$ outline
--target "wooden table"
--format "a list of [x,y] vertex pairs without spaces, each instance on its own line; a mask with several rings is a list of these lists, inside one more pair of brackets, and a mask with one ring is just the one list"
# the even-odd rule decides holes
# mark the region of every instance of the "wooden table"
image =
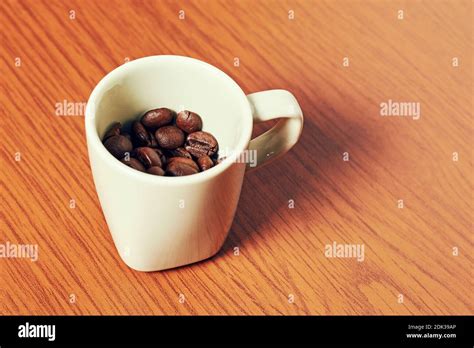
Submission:
[[[469,1],[245,1],[8,1],[0,1],[1,41],[1,220],[0,243],[39,244],[39,259],[0,258],[0,314],[473,314],[473,206],[472,41],[473,3]],[[279,161],[246,175],[238,210],[227,241],[218,255],[204,262],[164,272],[140,273],[129,269],[118,256],[100,208],[91,175],[85,141],[81,103],[86,102],[93,87],[109,71],[129,60],[158,53],[192,56],[216,65],[235,79],[247,93],[276,88],[288,89],[296,96],[305,114],[305,127],[299,144]],[[417,119],[414,108],[409,116],[381,116],[381,102],[419,102],[422,115]],[[364,259],[326,257],[326,245],[364,245]],[[69,116],[62,116],[59,103],[76,106]]]

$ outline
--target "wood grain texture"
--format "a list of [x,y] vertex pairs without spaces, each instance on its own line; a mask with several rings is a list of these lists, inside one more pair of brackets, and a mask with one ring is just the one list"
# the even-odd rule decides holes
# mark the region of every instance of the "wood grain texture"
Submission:
[[[1,59],[1,218],[0,242],[39,244],[39,261],[0,258],[0,314],[473,314],[473,209],[472,40],[473,6],[471,1],[217,1],[0,1]],[[132,271],[119,259],[102,214],[89,168],[82,116],[58,117],[55,113],[56,102],[85,102],[95,84],[108,72],[128,59],[158,54],[188,55],[216,65],[235,79],[247,93],[274,88],[288,89],[297,97],[305,115],[305,127],[299,145],[277,162],[247,174],[235,220],[223,249],[215,258],[187,267],[149,274]],[[420,102],[422,118],[381,117],[379,104],[388,100]],[[362,243],[365,247],[365,261],[324,257],[324,247],[332,243]],[[396,18],[399,9],[404,9],[404,20]],[[459,57],[459,66],[453,68],[452,57]],[[179,10],[185,10],[185,20],[179,20]],[[349,67],[342,66],[344,56],[349,58]],[[343,152],[348,152],[350,161],[343,161]],[[294,200],[294,210],[287,207],[290,199]],[[71,304],[69,294],[76,295],[76,302]],[[234,66],[234,58],[238,56],[241,66]],[[459,153],[459,161],[453,161],[453,152]],[[240,248],[240,256],[234,256],[234,247]],[[180,303],[179,294],[185,294],[185,303]],[[77,207],[70,209],[70,200],[74,199]],[[294,20],[288,19],[290,10],[294,11]],[[75,19],[70,19],[70,10],[75,10]],[[403,210],[396,204],[403,198]]]

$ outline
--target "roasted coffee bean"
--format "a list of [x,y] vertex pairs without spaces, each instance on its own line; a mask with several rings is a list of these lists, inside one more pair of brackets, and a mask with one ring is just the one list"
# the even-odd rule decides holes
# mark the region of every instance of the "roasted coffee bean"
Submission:
[[198,170],[199,170],[199,168],[196,162],[192,159],[187,158],[183,157],[171,157],[169,158],[168,159],[168,164],[174,162],[174,161],[188,164],[188,165],[192,166]]
[[150,143],[149,147],[155,148],[159,148],[157,147],[159,146],[153,133],[154,132],[148,132],[149,140],[150,138]]
[[151,166],[147,171],[147,173],[160,176],[164,176],[165,175],[165,171],[160,167],[156,166]]
[[165,149],[175,149],[183,145],[185,138],[184,134],[178,127],[174,126],[165,126],[160,128],[155,132],[155,136],[159,146]]
[[163,168],[165,166],[167,162],[167,158],[166,156],[161,149],[157,148],[154,148],[154,149],[160,157],[162,165]]
[[168,150],[170,157],[183,157],[187,158],[192,159],[192,157],[190,153],[184,148],[183,147],[179,147],[179,148],[172,150]]
[[176,126],[178,127],[184,131],[189,134],[194,132],[199,131],[202,129],[202,121],[201,117],[197,114],[193,112],[187,110],[179,112],[176,118]]
[[134,143],[138,146],[149,146],[152,144],[151,143],[148,132],[140,121],[134,121],[132,124],[132,132]]
[[202,172],[206,170],[209,169],[214,166],[214,163],[210,157],[206,155],[202,156],[197,159],[197,163]]
[[[224,158],[218,160],[218,143],[215,137],[207,132],[201,131],[203,124],[201,117],[197,114],[189,110],[181,111],[178,115],[173,111],[165,107],[148,111],[141,117],[141,121],[137,120],[132,122],[130,132],[123,130],[120,122],[114,122],[106,131],[103,138],[104,145],[112,155],[128,166],[137,170],[155,175],[181,176],[194,174],[211,168],[221,162]],[[172,122],[176,115],[176,123]]]
[[196,162],[192,159],[187,158],[183,157],[172,157],[168,158],[168,164],[173,162],[177,162],[184,163],[193,167],[197,170],[199,170],[199,168]]
[[127,159],[126,157],[120,160],[120,161],[128,166],[132,168],[140,171],[145,172],[145,168],[142,163],[138,160],[132,157],[128,157]]
[[115,157],[119,159],[125,156],[127,152],[131,152],[133,148],[132,142],[124,136],[120,135],[114,135],[116,136],[112,136],[105,141],[104,145],[109,152]]
[[121,134],[121,128],[122,126],[120,122],[114,122],[109,128],[103,137],[103,142],[112,136]]
[[162,167],[162,164],[161,159],[159,154],[155,149],[148,147],[139,147],[134,150],[135,154],[135,155],[140,162],[142,162],[145,167],[148,168],[155,166]]
[[211,156],[215,154],[218,149],[218,145],[217,141],[213,135],[207,132],[199,131],[189,134],[187,138],[185,149],[195,157],[198,158],[205,155]]
[[173,176],[182,176],[194,174],[199,172],[199,169],[196,163],[192,159],[181,157],[173,157],[169,159],[168,164],[166,170],[166,174]]
[[170,124],[172,121],[174,116],[174,112],[167,108],[157,108],[159,109],[154,109],[147,112],[142,116],[141,121],[144,126],[151,130],[155,130],[160,127]]

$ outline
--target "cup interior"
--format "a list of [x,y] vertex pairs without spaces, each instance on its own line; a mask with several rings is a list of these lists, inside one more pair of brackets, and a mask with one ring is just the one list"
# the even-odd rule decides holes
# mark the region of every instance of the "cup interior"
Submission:
[[250,139],[252,124],[252,118],[249,104],[245,95],[238,85],[227,75],[213,66],[198,60],[186,57],[176,56],[152,56],[131,61],[119,67],[107,75],[96,88],[89,102],[89,117],[93,117],[97,136],[101,139],[108,128],[113,122],[118,121],[127,124],[143,115],[148,110],[160,107],[167,107],[178,112],[185,109],[198,113],[203,121],[203,130],[212,133],[219,142],[219,148],[228,151],[242,151]]

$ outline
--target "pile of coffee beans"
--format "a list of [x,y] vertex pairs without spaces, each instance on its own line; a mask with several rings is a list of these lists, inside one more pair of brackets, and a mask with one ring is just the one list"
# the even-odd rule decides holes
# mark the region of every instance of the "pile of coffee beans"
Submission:
[[134,169],[154,175],[181,176],[194,174],[211,168],[220,162],[218,158],[218,143],[215,137],[211,134],[202,130],[203,125],[201,117],[196,113],[185,110],[176,114],[173,110],[166,108],[158,108],[146,112],[140,119],[133,122],[128,133],[119,121],[111,125],[103,137],[103,144],[109,152],[123,163]]

